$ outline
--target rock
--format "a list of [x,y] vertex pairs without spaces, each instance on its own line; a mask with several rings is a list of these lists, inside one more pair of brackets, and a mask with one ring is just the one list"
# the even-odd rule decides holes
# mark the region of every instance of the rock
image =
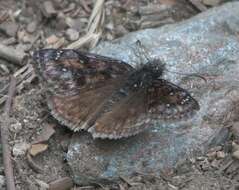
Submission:
[[216,154],[216,155],[218,159],[222,159],[225,158],[225,153],[222,151],[218,151]]
[[236,151],[239,150],[239,145],[237,143],[233,142],[232,143],[232,151]]
[[1,175],[0,176],[0,189],[3,189],[5,185],[5,176]]
[[85,29],[83,28],[86,28],[88,21],[87,19],[83,17],[84,18],[80,18],[82,17],[74,19],[70,17],[66,17],[65,15],[64,19],[65,17],[65,22],[68,27],[73,29],[79,32],[81,32]]
[[44,0],[43,5],[42,11],[45,17],[49,18],[57,15],[57,11],[56,11],[52,1],[45,1]]
[[21,142],[21,143],[16,144],[13,146],[13,150],[12,151],[14,156],[21,156],[25,155],[25,154],[30,147],[30,145],[25,142]]
[[[162,77],[188,90],[200,104],[200,109],[195,116],[188,120],[171,123],[166,123],[158,120],[158,124],[136,136],[117,140],[109,140],[93,139],[89,133],[78,133],[73,137],[67,153],[67,158],[74,181],[78,184],[85,184],[95,181],[114,180],[118,180],[120,176],[128,177],[137,172],[148,174],[160,175],[160,171],[164,171],[173,168],[178,160],[184,159],[190,156],[195,156],[199,152],[208,152],[209,148],[218,146],[226,140],[228,136],[228,129],[225,129],[224,123],[236,121],[238,117],[238,106],[235,102],[239,102],[239,90],[238,86],[239,74],[239,43],[237,34],[239,30],[239,2],[235,2],[224,4],[223,6],[211,9],[183,22],[154,29],[148,29],[128,34],[125,36],[112,42],[103,42],[93,50],[93,52],[125,61],[135,67],[141,63],[145,63],[156,58],[160,58],[166,65],[166,69]],[[206,82],[198,77],[189,77],[188,75],[176,74],[174,71],[178,73],[196,73],[205,78]],[[146,53],[142,54],[142,47],[136,44],[139,39]],[[210,169],[205,166],[205,170]]]
[[239,122],[235,122],[235,124],[234,122],[231,128],[231,133],[232,131],[234,141],[239,144]]
[[217,152],[211,152],[207,154],[208,160],[211,161],[215,159],[217,155]]
[[2,22],[4,23],[0,24],[0,31],[1,31],[10,37],[15,37],[17,33],[19,27],[17,23],[13,22]]
[[56,23],[54,23],[54,27],[59,31],[66,30],[66,28],[68,28],[67,22],[66,21],[68,17],[62,12],[58,12],[57,15]]
[[70,17],[65,17],[65,22],[68,27],[72,28],[73,27],[75,23],[75,19],[74,19]]
[[19,46],[20,47],[25,44],[26,43],[31,43],[34,38],[34,37],[35,36],[31,35],[24,30],[19,30],[17,34],[18,40],[24,43],[24,44],[20,43],[22,44],[18,44]]
[[206,5],[211,6],[215,6],[219,5],[222,1],[223,0],[203,0],[203,3]]
[[233,158],[237,159],[238,161],[239,159],[239,150],[236,151],[232,153]]
[[22,124],[18,121],[16,121],[16,122],[10,125],[10,131],[16,133],[18,133],[21,129],[22,131]]
[[27,26],[26,30],[28,31],[26,32],[33,33],[36,31],[37,27],[37,22],[35,21],[30,22]]
[[218,169],[219,167],[219,161],[215,159],[215,160],[212,161],[211,164],[212,167]]
[[47,39],[46,37],[46,41],[47,45],[55,44],[59,39],[56,35],[53,35],[49,36]]
[[76,41],[79,37],[79,32],[71,28],[70,28],[68,29],[67,29],[65,34],[67,39],[70,41]]

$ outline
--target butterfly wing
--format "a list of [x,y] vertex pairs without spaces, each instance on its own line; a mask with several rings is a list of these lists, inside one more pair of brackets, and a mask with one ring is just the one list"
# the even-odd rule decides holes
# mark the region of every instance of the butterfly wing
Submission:
[[158,79],[153,81],[151,86],[148,88],[148,92],[147,101],[148,111],[150,114],[152,118],[158,119],[171,120],[187,118],[191,116],[195,111],[199,110],[200,107],[197,101],[184,89],[172,83],[162,79]]
[[34,60],[37,62],[37,66],[36,70],[40,79],[47,96],[47,102],[53,116],[63,124],[73,130],[87,129],[92,119],[106,99],[118,88],[125,79],[125,75],[126,75],[133,70],[131,66],[121,61],[105,57],[73,50],[44,49],[35,52],[33,56]]
[[181,88],[174,84],[162,79],[157,79],[152,82],[152,84],[145,89],[132,90],[128,92],[128,96],[123,99],[118,103],[113,105],[112,109],[104,114],[96,120],[94,125],[87,130],[92,133],[93,137],[108,138],[114,139],[131,136],[136,134],[153,125],[160,119],[172,121],[173,120],[186,118],[194,113],[199,109],[199,105],[195,99],[185,90]]
[[[123,62],[105,57],[73,50],[66,50],[46,49],[35,52],[33,57],[37,63],[37,70],[47,95],[47,102],[53,116],[63,124],[73,130],[85,129],[92,133],[93,137],[108,138],[114,139],[131,136],[140,132],[145,129],[150,127],[159,119],[167,120],[182,118],[192,114],[199,108],[197,101],[191,97],[189,93],[183,89],[165,80],[161,79],[151,80],[152,77],[144,72],[134,72],[132,67]],[[146,78],[148,82],[141,84]]]

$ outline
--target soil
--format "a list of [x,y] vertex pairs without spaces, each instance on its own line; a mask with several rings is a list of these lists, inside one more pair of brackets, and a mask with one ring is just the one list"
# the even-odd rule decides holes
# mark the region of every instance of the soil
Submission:
[[[30,83],[25,83],[23,87],[18,91],[13,103],[10,121],[10,133],[9,142],[13,156],[14,174],[16,186],[19,190],[47,189],[48,184],[58,179],[65,177],[70,177],[69,169],[65,157],[70,139],[73,133],[61,125],[51,116],[46,104],[44,96],[38,82],[38,78],[34,78]],[[77,33],[80,37],[85,35],[86,31],[87,23],[90,17],[95,1],[89,0],[56,0],[48,1],[53,8],[49,4],[45,5],[47,1],[21,0],[10,0],[6,1],[0,1],[0,39],[3,44],[16,48],[19,51],[29,54],[34,50],[56,44],[61,38],[65,41],[59,47],[65,47],[74,41],[78,36],[73,35]],[[238,135],[237,124],[229,126],[231,136],[226,143],[217,147],[213,147],[206,155],[185,160],[181,160],[173,170],[166,173],[162,172],[161,176],[141,174],[137,174],[128,180],[122,176],[121,180],[112,184],[89,184],[89,186],[81,186],[74,185],[71,189],[118,189],[122,190],[151,189],[182,189],[195,190],[203,189],[207,190],[212,189],[239,189],[239,176],[238,172],[239,166],[238,156],[236,152],[239,141]],[[112,40],[130,32],[146,28],[159,27],[164,25],[178,22],[200,13],[200,9],[189,1],[183,0],[140,0],[136,1],[126,0],[109,0],[105,2],[105,11],[106,17],[101,38],[103,40]],[[1,79],[0,83],[1,91],[9,82],[9,76],[22,67],[12,64],[0,58],[0,71]],[[40,153],[35,156],[29,156],[29,148],[31,144],[35,144],[39,145]],[[224,1],[213,1],[211,5],[203,4],[207,9],[224,3]],[[0,156],[0,177],[4,175],[2,160]],[[40,147],[41,142],[47,146],[47,150],[43,151]],[[51,137],[46,136],[46,130],[53,131]],[[84,45],[81,49],[88,49],[89,45]],[[0,182],[0,188],[6,188],[6,186]],[[155,9],[156,5],[161,8]]]

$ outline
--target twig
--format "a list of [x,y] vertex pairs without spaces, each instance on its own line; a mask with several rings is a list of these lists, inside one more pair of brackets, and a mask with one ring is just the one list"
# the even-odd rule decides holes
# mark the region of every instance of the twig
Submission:
[[198,0],[189,0],[190,3],[197,9],[202,12],[207,10],[207,7],[204,5]]
[[22,61],[25,56],[25,54],[23,53],[21,53],[13,48],[6,46],[2,44],[0,44],[0,57],[5,59],[17,65],[23,66],[21,65],[23,65]]
[[77,49],[81,47],[82,45],[86,44],[90,44],[91,47],[93,47],[96,45],[100,38],[102,34],[102,30],[104,21],[105,20],[104,7],[104,1],[106,0],[97,0],[95,3],[93,10],[89,19],[87,29],[87,33],[82,37],[76,41],[68,45],[67,48],[72,49]]
[[82,7],[86,12],[87,13],[89,14],[91,10],[85,0],[80,0],[79,2]]
[[220,168],[219,172],[221,173],[228,169],[232,164],[234,161],[235,160],[230,160],[229,162]]
[[9,149],[8,140],[9,133],[8,130],[10,122],[9,121],[9,117],[12,101],[15,93],[16,85],[16,79],[13,75],[11,78],[10,86],[9,87],[8,96],[4,109],[4,114],[3,116],[4,120],[2,125],[1,126],[1,136],[2,146],[3,156],[4,170],[6,178],[6,180],[7,190],[15,190],[15,186],[13,173],[13,169],[11,159],[11,154]]
[[69,177],[66,177],[59,179],[55,181],[50,182],[49,185],[49,190],[67,190],[73,187],[73,180]]
[[37,173],[43,173],[43,169],[34,162],[30,154],[31,153],[27,153],[27,162],[30,168]]
[[4,11],[0,16],[0,24],[4,22],[4,21],[8,19],[9,15],[7,11]]
[[[13,74],[17,81],[17,88],[16,86],[17,91],[21,91],[25,84],[28,83],[29,83],[34,80],[35,76],[35,74],[33,68],[31,64],[27,64],[18,70]],[[7,93],[6,91],[8,88],[9,84],[6,84],[0,91],[0,105],[6,101],[7,97],[5,94]]]

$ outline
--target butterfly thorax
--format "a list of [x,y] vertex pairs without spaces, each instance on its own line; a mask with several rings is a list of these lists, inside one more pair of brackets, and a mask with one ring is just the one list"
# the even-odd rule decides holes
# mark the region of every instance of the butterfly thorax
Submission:
[[149,62],[141,66],[142,67],[132,73],[129,77],[127,82],[127,86],[133,87],[135,89],[142,88],[146,88],[150,85],[151,85],[153,81],[159,78],[163,75],[164,67],[160,60],[156,60]]

